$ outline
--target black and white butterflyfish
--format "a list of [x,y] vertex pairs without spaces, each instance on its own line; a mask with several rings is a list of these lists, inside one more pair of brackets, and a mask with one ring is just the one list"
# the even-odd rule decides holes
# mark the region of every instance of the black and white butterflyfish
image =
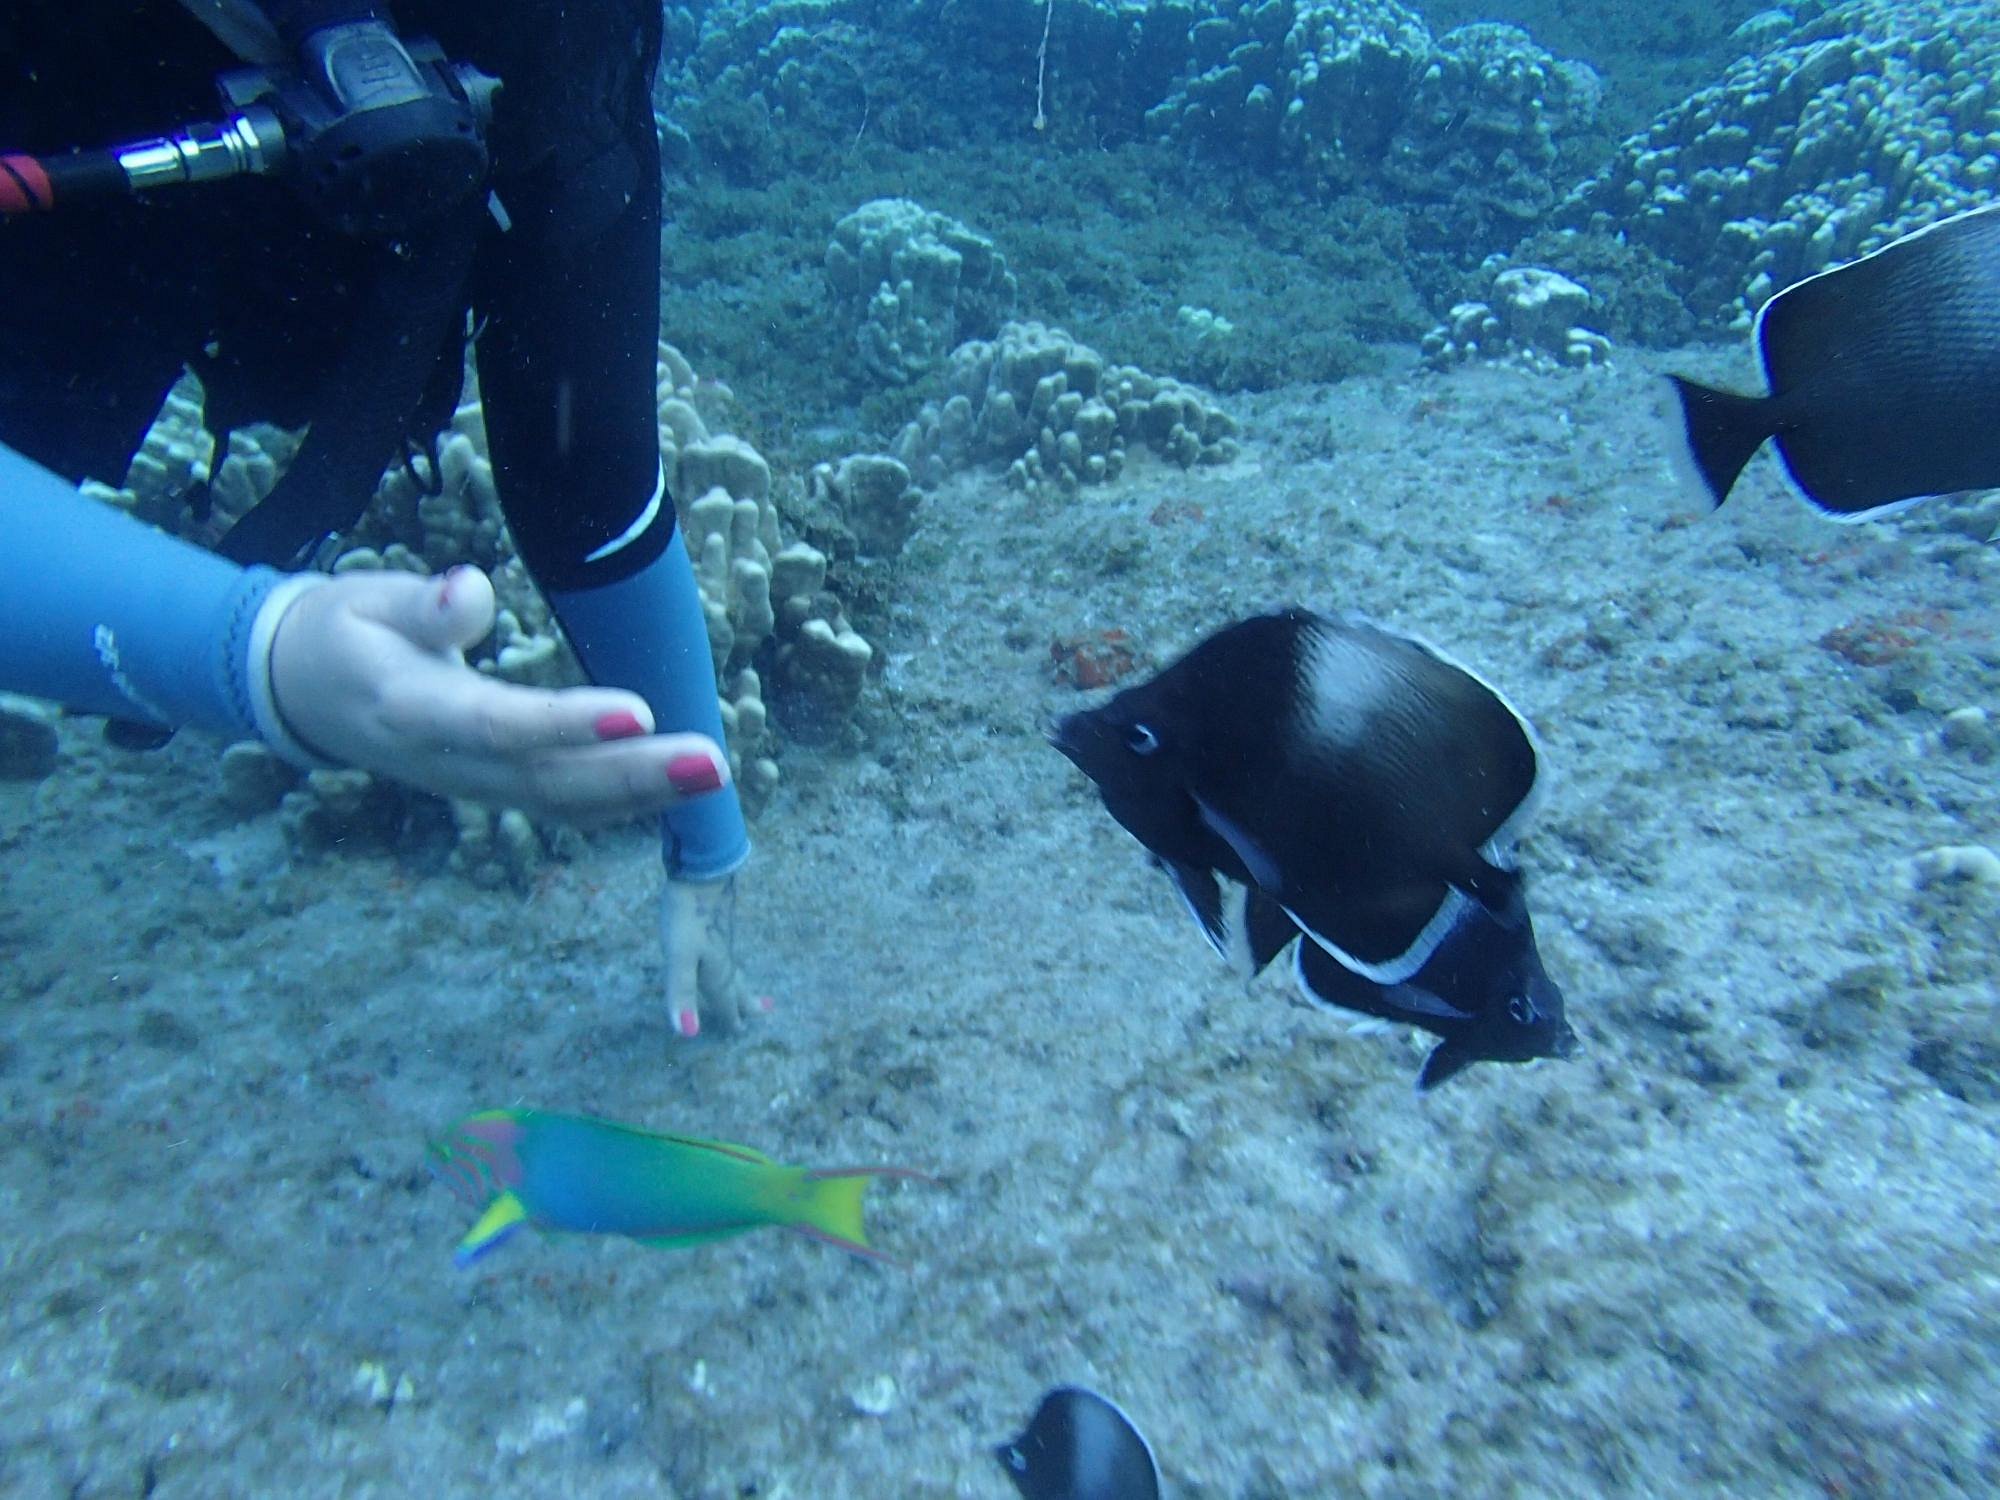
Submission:
[[1301,990],[1316,1002],[1419,1027],[1439,1037],[1417,1080],[1427,1090],[1474,1062],[1571,1056],[1578,1042],[1540,957],[1514,853],[1520,830],[1536,806],[1539,756],[1530,725],[1491,685],[1427,644],[1356,617],[1331,618],[1293,608],[1236,622],[1203,641],[1159,674],[1057,724],[1051,742],[1094,782],[1107,809],[1169,875],[1208,942],[1247,974],[1256,974],[1298,938],[1293,968]]
[[1782,474],[1791,487],[1824,516],[1845,522],[1876,517],[1929,498],[2000,487],[2000,202],[1966,211],[1910,233],[1862,257],[1788,286],[1765,303],[1755,319],[1753,340],[1768,393],[1740,394],[1672,376],[1681,418],[1675,446],[1714,505],[1722,504],[1758,448],[1773,440]]

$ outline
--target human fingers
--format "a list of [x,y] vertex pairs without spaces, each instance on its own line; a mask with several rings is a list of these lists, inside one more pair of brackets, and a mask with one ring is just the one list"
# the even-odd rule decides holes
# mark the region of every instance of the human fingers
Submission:
[[560,689],[534,688],[507,682],[470,670],[456,661],[434,660],[398,679],[383,707],[384,716],[400,730],[442,752],[511,758],[650,735],[656,725],[645,699],[625,690],[588,686]]
[[412,757],[396,774],[437,794],[518,808],[534,817],[591,825],[655,814],[686,799],[720,790],[729,783],[726,756],[712,740],[693,734],[635,736],[604,743],[503,756],[477,749],[456,751],[434,746]]
[[698,889],[670,877],[663,888],[660,910],[660,929],[665,966],[664,997],[669,1015],[677,1033],[684,1038],[695,1038],[701,1032],[699,966],[703,943],[703,916]]
[[516,762],[507,768],[516,784],[514,805],[567,821],[590,825],[657,813],[684,800],[722,790],[729,780],[726,756],[714,742],[694,733],[638,737],[591,747],[566,748]]
[[491,631],[497,611],[492,584],[482,569],[462,564],[430,578],[389,571],[377,575],[376,586],[351,604],[357,615],[389,627],[425,650],[436,652],[461,652],[480,642]]

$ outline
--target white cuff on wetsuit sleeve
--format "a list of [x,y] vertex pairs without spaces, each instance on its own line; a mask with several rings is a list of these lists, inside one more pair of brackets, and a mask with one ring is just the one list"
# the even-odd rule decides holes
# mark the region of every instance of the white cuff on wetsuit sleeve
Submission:
[[304,770],[339,769],[339,763],[327,759],[296,737],[285,723],[277,705],[271,671],[271,651],[281,619],[302,594],[329,581],[326,574],[306,573],[289,575],[271,588],[252,621],[247,646],[245,677],[254,723],[265,744],[286,761]]

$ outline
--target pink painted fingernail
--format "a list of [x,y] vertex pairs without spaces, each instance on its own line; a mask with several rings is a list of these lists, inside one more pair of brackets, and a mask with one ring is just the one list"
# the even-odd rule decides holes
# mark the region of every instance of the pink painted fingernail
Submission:
[[459,564],[447,569],[440,577],[437,607],[440,613],[448,611],[452,603],[454,586],[469,570],[469,565]]
[[677,791],[689,795],[716,791],[723,785],[719,767],[709,755],[697,753],[688,753],[673,757],[667,768],[668,779]]
[[597,738],[602,741],[614,740],[644,735],[646,730],[635,714],[627,710],[618,710],[605,713],[595,721],[594,728]]
[[678,1026],[681,1033],[684,1037],[692,1038],[698,1036],[700,1029],[698,1014],[691,1008],[681,1010],[678,1019]]

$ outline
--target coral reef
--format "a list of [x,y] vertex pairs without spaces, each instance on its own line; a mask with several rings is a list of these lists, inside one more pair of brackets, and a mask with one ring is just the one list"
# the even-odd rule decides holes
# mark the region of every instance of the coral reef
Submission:
[[456,835],[450,863],[454,870],[476,884],[526,888],[544,862],[545,851],[543,835],[525,814],[516,809],[496,809],[474,802],[453,799],[451,806]]
[[1959,882],[1990,887],[2000,887],[2000,855],[1983,845],[1953,845],[1930,848],[1913,857],[1906,866],[1906,876],[1915,889],[1924,890],[1938,885]]
[[[1461,258],[1503,248],[1558,200],[1558,146],[1593,120],[1603,88],[1588,65],[1555,57],[1518,27],[1481,22],[1434,35],[1418,12],[1393,0],[1263,0],[1259,3],[1138,5],[1107,0],[1056,0],[1053,5],[934,7],[863,0],[790,0],[771,6],[726,4],[683,15],[660,102],[686,155],[743,182],[785,170],[824,171],[835,148],[850,155],[872,131],[892,144],[929,146],[1045,131],[1094,145],[1146,136],[1200,142],[1243,164],[1339,190],[1365,186],[1385,199],[1424,206],[1418,230],[1430,248]],[[920,335],[900,307],[876,315],[890,334]]]
[[723,0],[668,10],[668,64],[661,79],[660,104],[693,153],[739,181],[781,170],[823,166],[875,138],[903,148],[935,148],[1008,129],[1027,135],[1040,109],[1044,127],[1090,139],[1137,134],[1143,108],[1159,99],[1184,67],[1197,7],[1182,0],[1140,7],[1117,0],[1075,0],[939,7],[927,0]]
[[1583,366],[1608,362],[1611,341],[1579,322],[1592,308],[1593,298],[1586,288],[1558,272],[1541,267],[1509,266],[1494,274],[1487,301],[1467,300],[1452,306],[1444,323],[1425,336],[1420,345],[1425,362],[1437,368],[1476,357],[1510,356],[1527,363]]
[[363,518],[340,541],[333,572],[388,567],[429,574],[463,563],[478,565],[492,577],[497,603],[495,631],[470,657],[476,666],[519,684],[556,687],[582,682],[583,674],[507,535],[489,458],[475,372],[469,359],[465,387],[448,428],[436,437],[431,455],[419,455],[387,472]]
[[954,219],[901,197],[871,200],[837,222],[826,250],[825,269],[837,300],[857,319],[856,346],[862,368],[885,383],[904,384],[926,375],[962,338],[990,336],[1012,311],[1017,288],[1003,257],[990,241]]
[[252,817],[277,809],[302,778],[303,774],[259,741],[238,741],[225,747],[219,762],[219,787],[222,804],[238,817]]
[[[1698,326],[1675,286],[1679,270],[1655,250],[1604,230],[1588,231],[1544,226],[1521,241],[1506,258],[1507,264],[1551,267],[1588,288],[1592,296],[1590,325],[1617,343],[1634,343],[1657,347],[1678,347],[1694,339]],[[1477,287],[1477,277],[1460,282],[1461,292]],[[1489,274],[1490,265],[1477,274]]]
[[809,739],[832,739],[853,713],[873,651],[851,628],[837,599],[825,590],[826,555],[803,542],[782,543],[769,466],[750,444],[730,435],[711,433],[699,407],[703,395],[691,367],[677,349],[662,343],[659,367],[661,442],[670,487],[680,499],[686,538],[701,588],[739,791],[753,809],[767,799],[779,776],[770,754],[762,677],[750,664],[775,637],[776,682],[800,701],[785,705],[784,726]]
[[1966,705],[1946,713],[1933,733],[1922,742],[1924,749],[1956,752],[1981,765],[1991,762],[2000,752],[2000,727],[1982,706]]
[[797,541],[773,558],[770,590],[779,603],[777,619],[780,644],[776,654],[776,675],[787,691],[779,700],[781,723],[800,740],[822,742],[835,738],[853,715],[873,656],[873,649],[850,627],[839,600],[825,589],[826,555],[805,543]]
[[54,709],[38,700],[0,692],[0,780],[38,780],[52,773],[57,763],[59,746]]
[[970,341],[952,352],[947,377],[952,394],[942,403],[931,402],[898,436],[893,451],[920,483],[935,484],[953,469],[987,458],[1007,461],[1009,481],[1032,492],[1050,484],[1065,490],[1117,477],[1124,466],[1129,445],[1136,442],[1185,467],[1229,462],[1236,454],[1236,422],[1204,395],[1178,381],[1127,366],[1109,365],[1099,353],[1059,329],[1029,322],[1007,324],[995,341]]
[[794,1],[770,6],[710,5],[697,20],[686,8],[668,10],[668,66],[661,80],[661,101],[672,121],[666,140],[684,139],[682,154],[696,155],[745,180],[771,172],[783,152],[807,149],[816,158],[837,144],[860,139],[876,114],[877,75],[868,32],[847,17],[859,7],[823,0]]
[[190,494],[209,482],[216,441],[204,424],[202,386],[193,375],[185,372],[170,390],[129,465],[121,486],[90,477],[80,487],[84,493],[162,528],[184,533],[190,518],[186,503]]
[[87,477],[79,488],[86,495],[122,509],[148,523],[206,545],[214,542],[273,486],[297,451],[300,435],[263,422],[232,431],[220,464],[215,461],[216,439],[204,423],[204,393],[199,378],[185,371],[169,390],[119,486]]
[[[732,769],[741,796],[754,812],[778,784],[760,675],[750,665],[777,632],[779,677],[809,700],[800,717],[814,726],[845,719],[861,689],[860,674],[786,669],[786,650],[811,617],[839,623],[834,633],[843,669],[858,658],[865,672],[867,651],[824,586],[824,557],[808,548],[819,569],[799,602],[773,585],[785,557],[769,464],[750,442],[711,427],[731,403],[727,387],[699,379],[680,351],[663,341],[659,348],[657,397],[662,460],[702,595]],[[465,397],[437,446],[436,463],[421,458],[390,472],[335,568],[393,566],[433,572],[461,559],[476,562],[493,574],[500,604],[494,636],[474,659],[482,668],[513,681],[557,686],[582,681],[581,670],[508,540],[485,448],[476,382],[469,371]],[[483,843],[519,863],[522,840],[481,835]],[[459,816],[461,835],[476,822]],[[816,640],[806,659],[819,660]]]
[[1462,26],[1434,39],[1420,15],[1393,0],[1329,0],[1325,3],[1243,5],[1193,28],[1193,76],[1146,113],[1152,131],[1207,143],[1270,168],[1290,168],[1337,189],[1368,185],[1428,207],[1423,226],[1432,245],[1492,250],[1555,204],[1558,137],[1594,117],[1602,85],[1586,65],[1554,58],[1517,27],[1486,23]]
[[297,850],[315,853],[341,846],[380,848],[393,845],[404,828],[411,797],[397,784],[379,779],[363,769],[318,769],[307,773],[295,789],[283,795],[279,813],[289,842]]
[[[779,781],[760,676],[750,663],[774,638],[778,680],[800,696],[794,721],[809,738],[832,738],[853,712],[872,654],[825,585],[826,557],[804,543],[782,544],[768,463],[748,442],[709,426],[731,399],[725,386],[698,378],[676,348],[660,344],[658,396],[663,463],[702,591],[731,763],[740,794],[754,813]],[[430,574],[469,561],[491,574],[498,603],[495,630],[468,658],[477,668],[516,683],[564,687],[585,678],[507,535],[488,454],[475,370],[469,357],[463,398],[430,455],[416,455],[387,472],[364,514],[332,547],[331,571],[392,568]],[[273,486],[298,446],[296,435],[264,426],[232,434],[229,456],[210,474],[216,443],[204,425],[201,385],[191,374],[175,385],[120,487],[88,482],[87,493],[197,540],[211,541]],[[223,804],[244,817],[280,805],[293,841],[303,848],[392,839],[414,817],[409,796],[363,771],[317,772],[299,781],[254,744],[227,747],[221,769]],[[888,547],[906,533],[918,499],[902,466],[886,456],[856,456],[820,481],[847,498],[859,534]],[[545,840],[518,814],[493,814],[454,807],[455,866],[474,880],[521,883]],[[24,715],[4,720],[25,746],[54,742]],[[189,499],[204,492],[211,502],[198,514]]]
[[922,496],[905,464],[888,454],[854,453],[835,463],[820,463],[808,475],[808,504],[829,507],[840,519],[862,553],[887,558],[899,552],[915,527]]
[[1561,222],[1626,234],[1679,266],[1685,295],[1696,316],[1741,327],[1772,294],[1795,281],[1988,198],[2000,182],[2000,17],[1991,6],[1951,0],[1851,0],[1782,35],[1774,50],[1738,59],[1717,83],[1662,113],[1649,129],[1626,140],[1616,159],[1570,195],[1557,211]]
[[1107,627],[1079,634],[1057,635],[1051,640],[1048,668],[1051,681],[1084,692],[1094,691],[1117,683],[1136,673],[1146,661],[1136,649],[1129,632],[1119,627]]

